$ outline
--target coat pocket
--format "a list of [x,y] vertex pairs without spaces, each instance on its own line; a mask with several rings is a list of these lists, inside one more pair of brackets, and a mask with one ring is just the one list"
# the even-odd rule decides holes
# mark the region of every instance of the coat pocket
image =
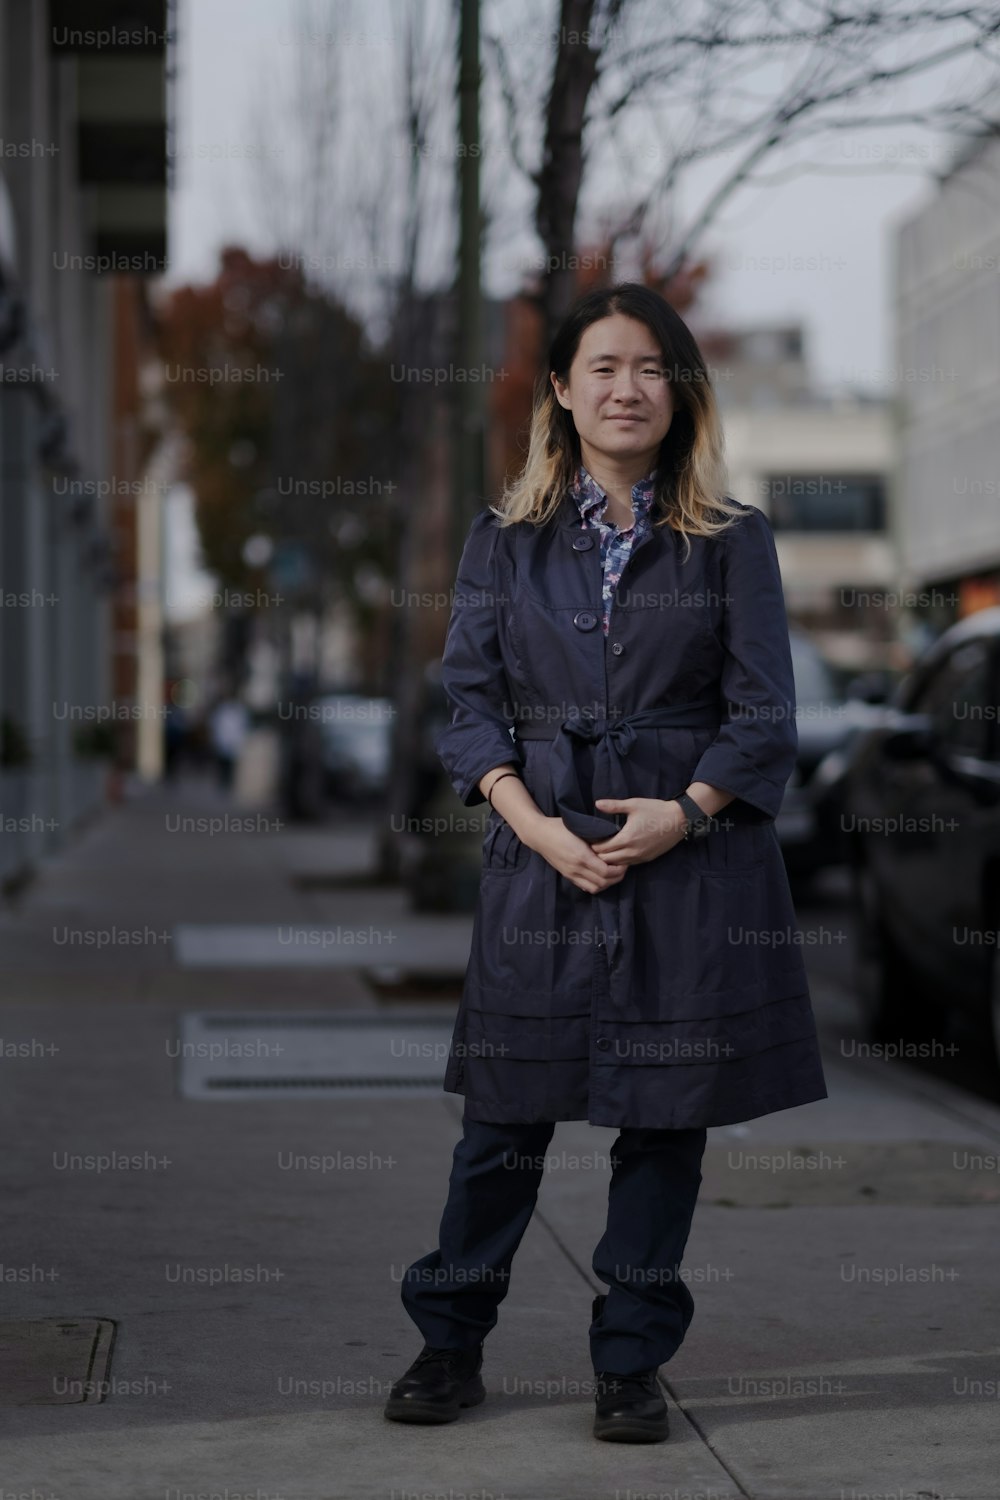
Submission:
[[690,841],[690,848],[693,864],[699,873],[726,876],[751,873],[760,869],[769,858],[774,840],[770,825],[761,825],[746,821],[730,820],[732,826],[726,827],[726,808],[718,814],[719,826],[702,839]]
[[743,997],[735,1009],[750,1001],[759,1002],[762,998],[763,965],[760,944],[764,937],[762,931],[767,919],[763,870],[700,870],[697,884],[696,951],[696,988],[723,1013],[730,1008],[735,997]]
[[767,1005],[793,994],[807,992],[807,979],[803,961],[801,935],[789,901],[782,899],[782,891],[788,891],[783,869],[779,873],[763,865],[754,871],[700,871],[696,886],[697,911],[693,925],[697,938],[697,988],[718,1003],[717,1015],[755,1005]]
[[525,868],[528,863],[531,851],[517,836],[512,828],[497,811],[490,811],[482,846],[482,858],[481,869],[496,874],[510,874]]

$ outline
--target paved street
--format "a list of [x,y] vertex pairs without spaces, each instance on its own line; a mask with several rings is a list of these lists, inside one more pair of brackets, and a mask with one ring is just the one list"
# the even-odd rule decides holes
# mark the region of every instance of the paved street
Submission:
[[[487,1403],[446,1429],[398,1427],[380,1416],[386,1389],[420,1347],[398,1298],[402,1267],[434,1244],[461,1104],[425,1082],[455,1004],[443,978],[461,971],[469,918],[414,918],[400,892],[373,884],[365,823],[290,830],[259,814],[252,832],[224,824],[232,810],[206,785],[134,797],[92,825],[2,912],[5,1323],[114,1325],[82,1376],[65,1337],[45,1369],[41,1349],[4,1365],[2,1496],[24,1492],[50,1500],[180,1500],[189,1495],[315,1500],[337,1497],[505,1500],[865,1500],[870,1497],[994,1500],[1000,1495],[1000,1278],[997,1271],[1000,1121],[971,1038],[916,1066],[862,1046],[846,984],[848,927],[835,893],[800,915],[813,940],[814,1001],[824,1040],[830,1100],[710,1132],[703,1187],[685,1262],[697,1309],[685,1345],[661,1374],[671,1402],[671,1441],[642,1449],[593,1441],[587,1331],[613,1132],[575,1123],[556,1128],[538,1210],[515,1264],[510,1294],[486,1350]],[[218,1036],[218,1055],[183,1056],[180,1038]],[[349,1041],[359,1077],[381,1079],[358,1093],[343,1069]]]

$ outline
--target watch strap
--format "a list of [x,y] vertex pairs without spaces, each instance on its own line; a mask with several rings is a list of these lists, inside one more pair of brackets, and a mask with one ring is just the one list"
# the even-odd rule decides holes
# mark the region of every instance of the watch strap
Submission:
[[705,812],[687,793],[681,793],[674,799],[681,808],[687,821],[687,826],[684,837],[688,838],[701,836],[708,832],[711,826],[711,816]]

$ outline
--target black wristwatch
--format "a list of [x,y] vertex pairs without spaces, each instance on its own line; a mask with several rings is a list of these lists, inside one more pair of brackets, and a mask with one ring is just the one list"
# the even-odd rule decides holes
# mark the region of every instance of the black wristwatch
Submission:
[[687,823],[683,839],[696,839],[704,837],[711,831],[713,820],[711,815],[705,813],[689,795],[682,793],[674,798],[684,813]]

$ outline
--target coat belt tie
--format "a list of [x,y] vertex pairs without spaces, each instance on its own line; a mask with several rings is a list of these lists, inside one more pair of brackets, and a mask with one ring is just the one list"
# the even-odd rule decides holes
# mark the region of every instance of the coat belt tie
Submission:
[[629,796],[624,764],[643,729],[717,727],[721,721],[719,699],[714,696],[642,710],[615,720],[601,718],[585,712],[557,723],[524,719],[515,726],[518,740],[553,740],[549,763],[553,800],[557,811],[571,831],[589,843],[611,837],[621,828],[620,820],[598,815],[593,808],[594,783],[609,786],[608,796],[618,799]]

